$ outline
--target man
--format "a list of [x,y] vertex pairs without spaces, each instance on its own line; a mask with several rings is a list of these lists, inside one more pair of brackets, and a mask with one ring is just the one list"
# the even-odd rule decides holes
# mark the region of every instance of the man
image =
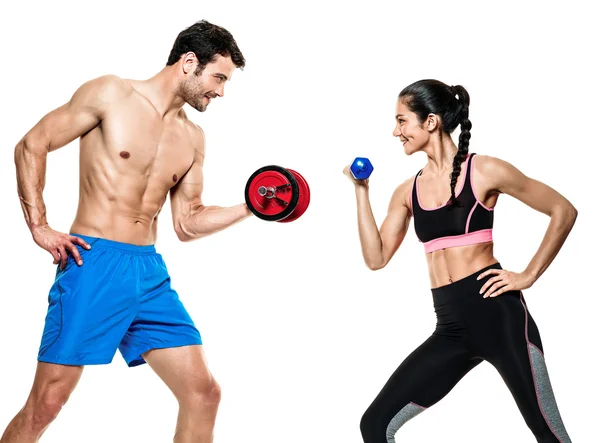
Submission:
[[[180,406],[174,442],[211,443],[221,390],[206,366],[199,332],[173,289],[164,262],[154,249],[158,214],[170,192],[174,228],[180,241],[191,241],[226,228],[252,215],[245,204],[229,207],[204,206],[202,202],[203,176],[202,172],[205,144],[203,131],[188,119],[182,108],[186,102],[200,112],[205,111],[211,100],[224,95],[224,87],[235,69],[244,67],[246,61],[229,31],[203,20],[182,31],[176,39],[165,68],[148,80],[141,81],[105,76],[87,82],[76,91],[69,102],[44,116],[23,138],[15,148],[18,190],[25,218],[36,243],[51,254],[58,265],[55,283],[50,290],[49,307],[38,357],[38,365],[31,393],[24,407],[9,424],[0,443],[36,443],[74,390],[85,365],[111,363],[117,347],[130,367],[147,362],[172,391]],[[80,193],[78,210],[69,234],[57,232],[48,226],[42,194],[47,153],[65,145],[79,137],[80,141]]]

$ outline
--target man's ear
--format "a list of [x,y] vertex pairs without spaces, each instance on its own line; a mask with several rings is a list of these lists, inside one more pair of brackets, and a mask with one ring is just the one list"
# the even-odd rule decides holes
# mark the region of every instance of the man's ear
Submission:
[[190,72],[194,72],[198,65],[198,60],[194,52],[188,52],[182,55],[181,60],[182,70],[184,74],[188,74]]

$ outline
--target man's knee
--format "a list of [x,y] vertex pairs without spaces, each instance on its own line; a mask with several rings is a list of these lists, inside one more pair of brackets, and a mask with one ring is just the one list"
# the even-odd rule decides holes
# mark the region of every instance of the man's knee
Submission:
[[217,407],[221,399],[221,389],[218,383],[213,379],[209,380],[206,380],[195,382],[191,385],[189,390],[185,393],[185,398],[180,399],[186,407],[194,409]]
[[69,393],[58,386],[50,386],[45,389],[31,396],[24,410],[25,415],[31,422],[33,429],[43,428],[50,424],[58,415],[62,408],[66,403],[69,397]]

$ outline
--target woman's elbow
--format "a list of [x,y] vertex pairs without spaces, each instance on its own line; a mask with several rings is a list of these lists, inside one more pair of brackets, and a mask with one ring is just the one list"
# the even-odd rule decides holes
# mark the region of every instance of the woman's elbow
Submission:
[[378,262],[373,261],[365,260],[365,263],[369,270],[374,271],[376,271],[382,269],[388,264],[384,261],[376,261]]
[[574,224],[577,218],[578,214],[578,212],[576,208],[571,204],[570,207],[570,217],[572,221],[572,224]]
[[568,200],[564,208],[564,212],[567,219],[573,223],[574,223],[577,218],[578,214],[578,212],[574,205],[570,202]]

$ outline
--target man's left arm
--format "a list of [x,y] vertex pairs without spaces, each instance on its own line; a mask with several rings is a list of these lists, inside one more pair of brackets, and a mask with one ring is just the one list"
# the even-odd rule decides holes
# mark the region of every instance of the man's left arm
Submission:
[[245,203],[230,207],[210,206],[205,206],[202,201],[204,148],[204,138],[202,134],[196,148],[193,164],[176,186],[172,188],[170,193],[173,224],[178,237],[182,241],[189,241],[204,237],[227,228],[252,215]]

